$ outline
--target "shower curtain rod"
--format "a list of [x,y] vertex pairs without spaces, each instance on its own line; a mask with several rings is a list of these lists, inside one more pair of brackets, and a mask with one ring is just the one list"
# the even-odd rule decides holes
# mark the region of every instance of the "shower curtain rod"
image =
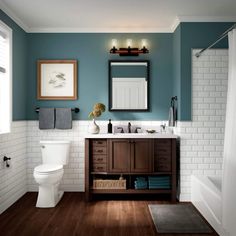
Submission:
[[201,50],[195,54],[196,57],[200,57],[201,54],[206,50],[211,48],[220,41],[228,35],[228,31],[229,32],[235,28],[236,28],[236,23],[235,23],[227,30],[214,42],[209,46],[208,47]]

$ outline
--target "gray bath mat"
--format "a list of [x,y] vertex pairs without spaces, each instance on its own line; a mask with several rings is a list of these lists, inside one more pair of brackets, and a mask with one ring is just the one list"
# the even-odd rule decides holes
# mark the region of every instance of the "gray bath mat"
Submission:
[[176,205],[149,205],[149,209],[157,231],[159,233],[212,233],[211,229],[205,222],[201,217],[194,207],[190,204],[178,204]]

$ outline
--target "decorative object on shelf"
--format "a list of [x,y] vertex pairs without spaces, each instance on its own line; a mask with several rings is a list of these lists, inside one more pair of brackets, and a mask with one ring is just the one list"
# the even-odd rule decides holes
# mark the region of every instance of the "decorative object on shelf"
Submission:
[[97,124],[94,118],[91,124],[90,122],[89,129],[89,133],[94,134],[98,134],[100,132],[100,128]]
[[132,39],[127,39],[127,47],[125,48],[122,47],[118,49],[117,46],[117,41],[116,39],[112,39],[112,48],[110,49],[110,53],[113,54],[119,54],[121,56],[139,56],[139,54],[145,54],[149,53],[149,51],[146,47],[146,40],[144,39],[142,39],[142,46],[140,50],[138,47],[132,47]]
[[96,103],[93,108],[93,111],[89,113],[89,118],[93,118],[93,122],[89,125],[89,133],[94,134],[98,134],[100,132],[100,128],[96,123],[95,118],[101,116],[102,113],[105,112],[106,108],[104,104],[100,103]]
[[37,99],[42,100],[77,100],[77,60],[38,60],[37,65]]
[[93,182],[93,189],[126,189],[126,180],[124,179],[115,180],[113,179],[94,179]]

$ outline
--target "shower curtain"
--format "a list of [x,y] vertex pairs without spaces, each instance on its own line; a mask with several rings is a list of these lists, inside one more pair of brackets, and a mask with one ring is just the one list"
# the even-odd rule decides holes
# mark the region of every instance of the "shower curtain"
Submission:
[[229,47],[229,62],[228,81],[228,85],[227,102],[226,109],[225,132],[224,146],[223,161],[223,172],[222,195],[223,206],[222,217],[222,222],[224,228],[230,236],[236,236],[236,29],[235,29],[228,33]]

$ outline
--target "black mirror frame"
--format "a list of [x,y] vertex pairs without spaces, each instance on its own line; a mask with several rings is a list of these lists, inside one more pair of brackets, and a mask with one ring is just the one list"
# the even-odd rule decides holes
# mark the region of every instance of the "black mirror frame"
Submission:
[[[109,111],[112,112],[119,112],[123,111],[130,112],[146,112],[150,111],[150,61],[148,60],[109,60],[108,63],[108,91],[109,95],[108,97]],[[147,63],[147,72],[146,76],[147,80],[147,108],[143,109],[112,109],[112,86],[111,69],[111,63],[115,63],[113,62],[143,62]]]

